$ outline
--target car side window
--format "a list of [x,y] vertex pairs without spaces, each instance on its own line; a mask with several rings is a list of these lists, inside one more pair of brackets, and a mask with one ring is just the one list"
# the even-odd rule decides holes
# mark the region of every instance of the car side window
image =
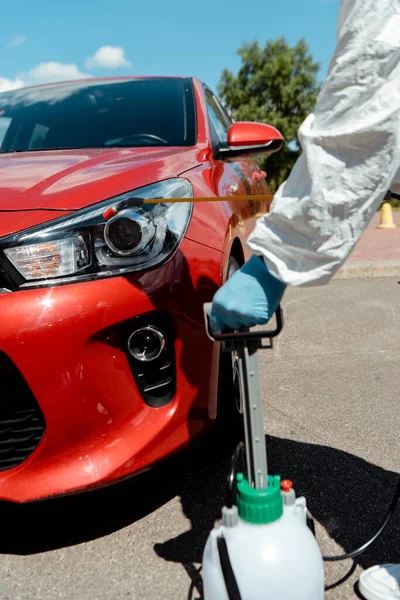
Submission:
[[227,144],[228,132],[231,123],[223,111],[214,95],[207,89],[205,89],[205,95],[206,99],[208,116],[212,132],[217,139],[215,141],[223,144]]
[[44,126],[39,123],[35,124],[35,125],[30,138],[29,144],[28,146],[29,150],[33,150],[39,148],[43,148],[43,146],[46,136],[49,131],[49,127]]
[[11,123],[12,118],[4,117],[0,116],[0,148],[1,146],[4,138]]

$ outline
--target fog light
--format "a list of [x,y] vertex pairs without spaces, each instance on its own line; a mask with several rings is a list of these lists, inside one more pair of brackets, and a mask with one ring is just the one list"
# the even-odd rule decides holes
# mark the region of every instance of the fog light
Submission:
[[119,213],[107,222],[104,229],[104,238],[109,249],[114,253],[121,256],[129,256],[133,254],[137,254],[145,250],[154,237],[155,233],[155,228],[153,222],[142,217],[135,212],[127,210]]
[[131,334],[128,340],[128,350],[132,357],[141,362],[149,362],[158,358],[164,350],[166,343],[163,333],[154,327],[148,326],[137,330]]

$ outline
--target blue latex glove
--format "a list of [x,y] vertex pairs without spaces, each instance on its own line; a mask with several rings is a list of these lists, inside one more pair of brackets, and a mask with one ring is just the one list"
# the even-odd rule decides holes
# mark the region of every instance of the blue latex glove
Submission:
[[237,331],[242,327],[250,327],[267,323],[274,314],[279,304],[287,286],[271,275],[264,261],[261,257],[255,255],[223,285],[214,296],[210,319],[211,328],[215,331],[223,331],[226,327]]

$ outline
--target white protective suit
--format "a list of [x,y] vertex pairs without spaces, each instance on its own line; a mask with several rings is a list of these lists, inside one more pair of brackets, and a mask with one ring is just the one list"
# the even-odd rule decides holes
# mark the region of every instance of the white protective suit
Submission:
[[247,241],[252,253],[262,255],[271,273],[289,285],[313,285],[327,283],[350,253],[381,203],[388,189],[400,192],[400,0],[342,0],[339,15],[337,34],[337,46],[329,67],[328,74],[317,101],[315,112],[304,121],[299,130],[299,139],[303,151],[286,182],[277,191],[269,214],[259,219],[255,229]]

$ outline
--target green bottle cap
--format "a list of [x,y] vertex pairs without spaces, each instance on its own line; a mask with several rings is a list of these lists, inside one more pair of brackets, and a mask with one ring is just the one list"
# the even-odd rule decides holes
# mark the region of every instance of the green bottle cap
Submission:
[[283,504],[280,487],[280,475],[268,476],[268,487],[261,489],[255,489],[250,486],[247,480],[242,473],[237,473],[237,488],[238,492],[237,503],[240,518],[245,521],[256,524],[265,524],[273,522],[279,519],[283,513]]

